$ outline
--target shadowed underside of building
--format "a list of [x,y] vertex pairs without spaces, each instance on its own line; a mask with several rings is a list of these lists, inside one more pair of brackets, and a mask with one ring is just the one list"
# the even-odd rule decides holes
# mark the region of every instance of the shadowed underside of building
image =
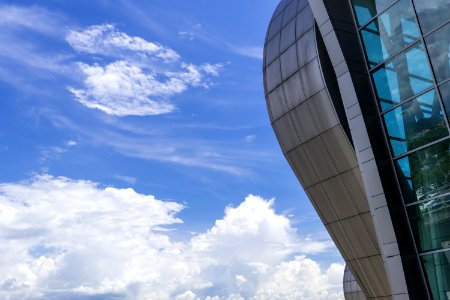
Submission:
[[264,87],[270,119],[284,155],[289,163],[347,264],[344,280],[345,299],[450,299],[450,184],[450,141],[449,137],[450,87],[449,47],[450,39],[450,0],[282,0],[278,6],[269,25],[264,49]]

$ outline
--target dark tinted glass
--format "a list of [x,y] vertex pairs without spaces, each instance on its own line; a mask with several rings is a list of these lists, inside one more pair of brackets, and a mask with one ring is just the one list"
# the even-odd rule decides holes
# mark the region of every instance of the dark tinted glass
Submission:
[[412,203],[420,200],[424,200],[450,192],[450,141],[446,140],[437,144],[416,152],[395,162],[400,183],[404,198],[406,203]]
[[401,106],[387,113],[383,117],[386,125],[387,133],[394,156],[402,154],[446,136],[449,134],[447,128],[442,109],[436,92],[434,89],[417,98],[407,102]]
[[415,41],[420,37],[420,33],[414,17],[413,11],[409,0],[401,0],[394,5],[376,19],[361,30],[365,50],[369,63],[374,66],[395,54],[396,52]]
[[381,110],[385,110],[402,101],[415,95],[428,88],[433,86],[433,77],[427,59],[423,44],[420,43],[409,48],[405,51],[400,53],[372,74]]
[[449,57],[450,51],[450,23],[445,26],[441,28],[427,37],[426,38],[426,42],[434,72],[436,77],[437,81],[440,82],[450,77],[450,61]]
[[424,267],[426,271],[427,280],[431,289],[433,297],[433,300],[448,300],[450,295],[450,283],[448,279],[450,276],[450,251],[446,251],[448,252],[444,252],[426,255],[421,257]]
[[444,107],[446,111],[447,115],[447,117],[449,120],[450,122],[450,82],[443,83],[445,84],[440,85],[439,89],[444,103]]
[[384,9],[388,4],[393,2],[393,0],[352,0],[353,4],[356,15],[357,20],[359,25],[363,25],[372,19],[376,15]]
[[414,0],[414,2],[418,16],[419,21],[423,30],[424,34],[427,33],[434,28],[448,20],[450,16],[450,1],[446,0]]
[[443,248],[450,247],[450,196],[446,196],[437,198],[408,207],[408,213],[418,249],[421,252],[441,249]]

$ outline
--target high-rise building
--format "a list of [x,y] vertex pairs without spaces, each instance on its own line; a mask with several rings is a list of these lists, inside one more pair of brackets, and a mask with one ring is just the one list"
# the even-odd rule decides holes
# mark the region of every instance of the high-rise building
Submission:
[[282,0],[273,15],[266,38],[263,64],[265,93],[271,123],[285,156],[347,264],[344,280],[345,299],[415,299],[450,300],[450,60],[450,0],[308,0]]

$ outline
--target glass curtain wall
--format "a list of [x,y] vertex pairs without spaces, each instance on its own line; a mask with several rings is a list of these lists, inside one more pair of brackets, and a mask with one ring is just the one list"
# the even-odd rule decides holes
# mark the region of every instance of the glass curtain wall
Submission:
[[450,300],[450,140],[449,136],[450,100],[450,0],[352,0],[355,15],[369,70],[398,178],[399,184],[430,291],[434,300]]

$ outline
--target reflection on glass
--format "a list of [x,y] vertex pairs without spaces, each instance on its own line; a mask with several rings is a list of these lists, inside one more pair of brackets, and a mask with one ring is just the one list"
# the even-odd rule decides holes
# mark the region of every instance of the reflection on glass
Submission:
[[419,43],[402,52],[372,74],[381,110],[385,110],[400,102],[417,94],[433,85],[432,74],[428,63],[423,44]]
[[448,252],[444,252],[426,255],[421,257],[424,267],[428,281],[430,287],[433,295],[433,300],[446,300],[450,299],[450,283],[447,278],[450,278],[450,251],[446,251]]
[[450,23],[433,33],[426,38],[426,42],[429,53],[436,78],[438,82],[440,82],[450,77]]
[[416,152],[395,162],[401,188],[406,204],[435,197],[450,192],[450,140],[444,141]]
[[450,80],[449,82],[442,84],[439,88],[444,103],[444,107],[446,111],[447,115],[447,117],[449,120],[450,122]]
[[441,249],[443,248],[450,247],[450,195],[443,197],[437,198],[408,207],[408,213],[412,228],[416,241],[418,249],[421,252]]
[[450,1],[446,0],[414,0],[415,7],[417,12],[419,21],[424,34],[428,33],[429,31],[448,20],[450,15]]
[[370,65],[374,66],[388,58],[401,49],[415,41],[420,37],[420,35],[409,0],[401,0],[394,5],[376,19],[361,30],[365,50]]
[[445,121],[443,112],[436,92],[434,89],[417,98],[407,102],[401,106],[387,113],[383,116],[387,131],[388,138],[393,152],[395,156],[402,154],[441,138],[447,136],[448,132]]
[[353,0],[353,4],[357,20],[359,25],[363,25],[372,19],[376,15],[384,9],[388,4],[393,2],[395,0]]

